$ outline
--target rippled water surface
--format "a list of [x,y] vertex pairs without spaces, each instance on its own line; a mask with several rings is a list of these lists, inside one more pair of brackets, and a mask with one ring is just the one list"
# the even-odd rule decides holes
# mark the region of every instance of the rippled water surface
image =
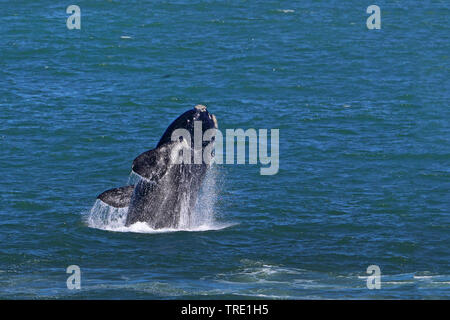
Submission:
[[[450,155],[449,10],[447,1],[379,1],[382,18],[381,30],[368,30],[366,24],[368,4],[357,1],[74,1],[81,9],[81,30],[66,29],[66,5],[48,1],[1,1],[0,35],[0,298],[143,298],[147,299],[208,298],[450,298]],[[133,158],[154,146],[172,119],[200,102],[216,115],[221,129],[233,128],[280,129],[280,169],[276,176],[260,176],[260,165],[217,165],[211,188],[205,187],[198,204],[202,219],[197,228],[178,231],[151,232],[144,224],[129,230],[92,226],[88,217],[97,195],[107,189],[128,183]],[[81,290],[66,289],[66,267],[77,264],[81,269]],[[380,290],[367,290],[367,266],[378,265],[382,273]]]

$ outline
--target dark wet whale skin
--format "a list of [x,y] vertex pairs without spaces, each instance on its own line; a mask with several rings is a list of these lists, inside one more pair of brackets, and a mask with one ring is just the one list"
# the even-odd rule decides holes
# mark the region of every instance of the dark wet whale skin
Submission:
[[[142,177],[135,185],[108,190],[98,196],[100,200],[111,206],[118,208],[129,207],[125,225],[128,226],[137,222],[145,222],[154,229],[169,228],[179,228],[181,214],[186,219],[190,219],[192,211],[195,206],[199,190],[209,167],[207,163],[194,164],[193,153],[191,155],[191,164],[171,164],[171,156],[176,148],[180,148],[180,141],[172,141],[172,132],[177,129],[187,129],[191,136],[190,146],[194,149],[194,121],[202,121],[202,128],[203,134],[207,129],[217,128],[217,122],[214,116],[207,111],[206,107],[200,105],[184,113],[171,123],[162,136],[156,148],[143,153],[133,161],[132,170]],[[204,142],[202,146],[203,150],[210,142]]]

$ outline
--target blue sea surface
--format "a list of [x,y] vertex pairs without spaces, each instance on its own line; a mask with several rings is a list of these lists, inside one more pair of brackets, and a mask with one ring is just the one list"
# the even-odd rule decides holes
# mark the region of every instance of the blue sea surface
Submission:
[[[376,1],[381,10],[381,30],[369,30],[366,25],[368,1],[186,1],[74,1],[17,1],[0,1],[0,299],[249,299],[260,298],[293,299],[450,299],[450,34],[448,1]],[[170,232],[113,231],[91,226],[87,221],[98,193],[127,183],[134,157],[154,147],[171,120],[197,104],[205,104],[217,117],[220,129],[280,129],[280,166],[277,175],[260,175],[260,165],[218,165],[213,168],[212,188],[205,188],[200,199],[210,199],[207,210],[213,221],[211,228]],[[81,7],[81,30],[68,30],[66,8],[70,3]],[[72,264],[81,268],[81,290],[68,290],[66,268]],[[370,265],[380,266],[382,288],[369,290],[366,284]]]

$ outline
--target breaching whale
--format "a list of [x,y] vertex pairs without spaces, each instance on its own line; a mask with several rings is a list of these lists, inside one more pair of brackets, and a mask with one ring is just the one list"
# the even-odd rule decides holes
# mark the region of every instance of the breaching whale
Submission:
[[[155,149],[144,152],[133,161],[132,171],[140,177],[139,181],[134,185],[125,186],[108,190],[99,195],[97,199],[115,208],[128,208],[125,225],[128,226],[137,222],[145,222],[151,227],[155,229],[179,227],[181,216],[190,218],[194,208],[202,182],[211,163],[202,157],[198,162],[198,156],[194,159],[196,152],[211,152],[215,136],[211,135],[209,141],[203,141],[203,134],[208,130],[213,129],[213,134],[218,127],[215,115],[209,113],[206,107],[202,105],[198,105],[187,111],[174,120],[165,131]],[[199,139],[198,134],[199,123],[201,126],[200,144],[193,139]],[[178,136],[179,129],[184,129],[188,134]]]

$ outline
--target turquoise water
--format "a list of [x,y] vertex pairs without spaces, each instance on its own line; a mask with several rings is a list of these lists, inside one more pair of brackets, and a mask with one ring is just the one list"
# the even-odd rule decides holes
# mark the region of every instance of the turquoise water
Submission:
[[[450,298],[450,155],[449,10],[447,1],[377,1],[381,9],[381,30],[366,29],[366,7],[372,3],[359,1],[74,1],[81,9],[81,30],[66,29],[66,4],[56,4],[52,1],[1,1],[0,46],[0,298],[149,298],[154,299],[207,298]],[[278,128],[280,132],[280,170],[276,176],[260,176],[259,165],[217,165],[208,183],[213,185],[202,193],[210,223],[201,230],[158,233],[102,230],[87,223],[96,196],[107,189],[128,183],[132,160],[140,153],[154,147],[168,124],[184,111],[201,102],[218,117],[220,128]],[[381,290],[370,290],[366,287],[367,267],[375,264],[381,268]],[[81,267],[81,290],[68,290],[66,269],[70,264]]]

